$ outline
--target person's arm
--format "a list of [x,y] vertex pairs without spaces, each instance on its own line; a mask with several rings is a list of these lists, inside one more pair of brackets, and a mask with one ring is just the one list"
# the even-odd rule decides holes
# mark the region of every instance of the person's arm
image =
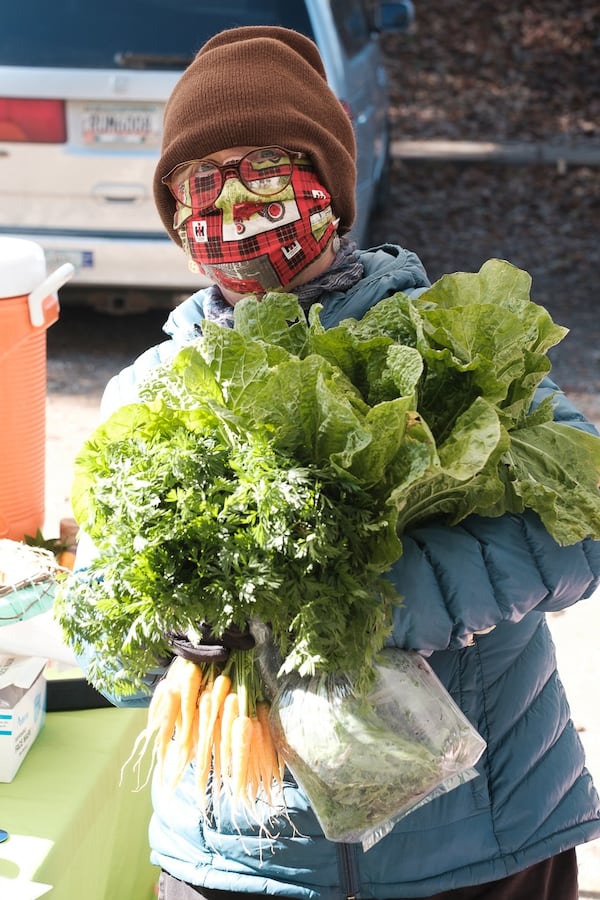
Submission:
[[484,631],[502,622],[516,622],[533,609],[548,612],[563,609],[590,595],[600,583],[600,542],[588,540],[563,548],[549,535],[536,514],[527,511],[521,515],[507,515],[497,518],[470,517],[458,526],[451,527],[438,523],[415,529],[403,538],[403,553],[388,576],[404,600],[394,615],[393,643],[399,647],[427,652],[445,649],[458,649],[467,645],[473,633]]
[[179,348],[171,339],[149,349],[143,353],[130,365],[126,367],[110,379],[104,391],[101,401],[100,411],[101,419],[105,419],[118,408],[129,403],[139,402],[139,387],[155,368],[173,357]]
[[599,434],[598,430],[569,399],[550,376],[546,376],[542,381],[537,391],[532,404],[534,410],[547,396],[552,396],[554,400],[554,421],[563,424],[578,428],[593,434]]
[[185,346],[193,342],[200,334],[199,324],[203,319],[203,301],[207,293],[206,289],[200,289],[171,311],[163,330],[170,338],[146,350],[130,365],[125,368],[111,379],[106,386],[101,402],[101,415],[104,419],[119,407],[125,404],[139,401],[139,387],[154,368],[166,362]]

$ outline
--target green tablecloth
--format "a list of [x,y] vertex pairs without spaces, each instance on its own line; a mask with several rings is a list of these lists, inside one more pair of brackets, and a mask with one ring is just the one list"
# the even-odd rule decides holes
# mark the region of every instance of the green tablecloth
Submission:
[[47,713],[43,728],[12,783],[0,785],[0,827],[9,832],[9,839],[0,845],[0,897],[4,900],[32,900],[47,896],[47,900],[153,900],[159,870],[150,865],[147,833],[150,814],[150,789],[134,792],[131,775],[119,785],[121,768],[146,720],[146,710],[106,709]]

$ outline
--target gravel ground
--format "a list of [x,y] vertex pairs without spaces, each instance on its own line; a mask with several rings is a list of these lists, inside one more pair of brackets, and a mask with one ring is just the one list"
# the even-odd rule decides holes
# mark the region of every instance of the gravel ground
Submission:
[[384,40],[391,83],[392,115],[395,137],[429,139],[516,141],[548,141],[554,144],[600,145],[600,6],[596,0],[530,0],[525,4],[508,4],[503,0],[473,0],[469,3],[449,3],[444,0],[415,1],[416,27],[410,36],[386,36]]

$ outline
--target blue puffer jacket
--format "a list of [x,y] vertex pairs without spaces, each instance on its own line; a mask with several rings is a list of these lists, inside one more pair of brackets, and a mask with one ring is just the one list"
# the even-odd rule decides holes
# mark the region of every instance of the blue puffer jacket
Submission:
[[[589,541],[560,548],[533,514],[488,519],[473,516],[454,528],[435,523],[415,529],[403,539],[404,552],[390,575],[405,601],[395,614],[393,640],[398,647],[426,652],[433,669],[486,741],[487,750],[477,766],[479,777],[423,806],[396,825],[393,832],[365,853],[359,846],[326,841],[304,796],[290,777],[285,788],[289,817],[270,825],[277,837],[272,845],[238,820],[233,824],[223,806],[212,825],[202,825],[194,797],[194,774],[191,767],[175,792],[156,781],[153,787],[154,815],[149,829],[153,861],[181,880],[215,889],[316,900],[340,900],[347,897],[377,898],[426,897],[445,890],[495,880],[573,846],[600,836],[600,807],[556,669],[554,649],[545,614],[565,608],[594,593],[600,578],[600,543]],[[361,317],[369,307],[394,291],[417,292],[429,284],[418,258],[398,247],[387,246],[363,253],[366,277],[348,292],[328,298],[321,317],[328,327],[345,317]],[[165,329],[172,338],[142,356],[108,385],[103,412],[136,399],[136,385],[148,370],[197,335],[204,294],[199,292],[173,312]],[[556,406],[556,420],[594,431],[559,391]],[[557,388],[546,378],[537,400]],[[471,634],[492,628],[469,643]]]

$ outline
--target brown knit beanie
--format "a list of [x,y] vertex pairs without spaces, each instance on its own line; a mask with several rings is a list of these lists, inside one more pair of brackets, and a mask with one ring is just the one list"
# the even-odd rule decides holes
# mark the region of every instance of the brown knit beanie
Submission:
[[355,216],[356,152],[353,128],[348,115],[327,83],[323,64],[315,44],[299,32],[277,26],[248,26],[222,31],[205,44],[177,83],[165,108],[162,151],[154,176],[154,193],[157,209],[170,237],[179,244],[179,235],[172,229],[176,202],[161,179],[177,164],[236,146],[278,146],[307,153],[320,179],[331,195],[334,214],[340,219],[340,235],[350,230]]

